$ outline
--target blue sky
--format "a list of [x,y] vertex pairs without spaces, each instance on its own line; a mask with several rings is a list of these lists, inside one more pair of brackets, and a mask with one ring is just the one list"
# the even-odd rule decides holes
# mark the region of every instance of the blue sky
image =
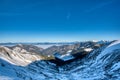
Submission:
[[120,35],[119,37],[120,31],[120,0],[0,0],[0,33],[1,39],[0,37],[0,42],[37,42],[56,41],[75,41],[94,40],[107,40],[120,39]]

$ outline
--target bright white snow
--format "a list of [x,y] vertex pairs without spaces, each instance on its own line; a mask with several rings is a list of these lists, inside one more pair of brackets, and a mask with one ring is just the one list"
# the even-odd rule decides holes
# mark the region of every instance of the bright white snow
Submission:
[[84,51],[89,52],[93,50],[92,48],[85,48]]
[[120,40],[118,40],[116,41],[108,46],[108,47],[105,48],[97,58],[97,60],[101,60],[99,59],[103,57],[103,56],[112,52],[114,52],[114,50],[119,49],[120,49]]
[[[34,62],[28,65],[23,67],[24,66],[19,66],[11,64],[8,62],[9,60],[8,58],[6,62],[6,59],[2,60],[4,58],[0,59],[0,80],[120,80],[120,76],[119,72],[120,68],[120,62],[117,62],[117,61],[118,60],[113,60],[116,61],[116,62],[114,63],[108,61],[112,61],[111,59],[114,58],[114,55],[110,55],[114,53],[114,50],[120,50],[120,40],[111,44],[105,48],[104,47],[95,51],[91,52],[91,53],[93,56],[92,57],[88,55],[88,56],[80,60],[75,61],[70,64],[60,67],[59,67],[52,63],[44,61],[40,61]],[[110,62],[106,65],[102,61],[104,59],[103,57],[107,58],[110,57],[110,59],[108,60],[105,59],[105,62]],[[120,52],[119,51],[116,55],[115,59],[117,59],[119,56]],[[112,64],[111,63],[113,64],[110,69],[108,66],[108,70],[106,66]],[[21,58],[23,55],[21,55],[18,53],[17,52],[19,58]],[[7,58],[1,52],[0,54],[2,54],[2,57]],[[12,54],[12,58],[13,58],[15,58],[15,55],[13,56]],[[32,55],[24,55],[28,57]],[[90,49],[86,50],[88,51],[92,50]],[[68,56],[69,56],[69,54],[65,55]],[[26,60],[22,58],[20,61],[23,59],[24,60]],[[65,57],[64,55],[63,57]],[[15,60],[17,59],[13,59]],[[101,61],[101,64],[100,62]]]

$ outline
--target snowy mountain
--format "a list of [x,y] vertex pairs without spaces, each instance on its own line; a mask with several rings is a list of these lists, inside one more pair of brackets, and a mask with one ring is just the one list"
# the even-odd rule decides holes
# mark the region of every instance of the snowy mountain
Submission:
[[[0,49],[0,80],[120,80],[120,40],[116,40],[118,41],[106,42],[104,42],[104,45],[100,46],[98,48],[94,48],[93,44],[94,45],[96,45],[97,42],[90,42],[77,44],[77,46],[73,45],[77,48],[74,48],[74,50],[78,50],[81,48],[91,48],[94,50],[92,51],[84,57],[83,58],[79,58],[75,60],[70,63],[63,65],[59,66],[53,63],[48,60],[42,60],[42,59],[41,55],[38,55],[38,53],[32,52],[30,52],[24,48],[17,47],[11,48],[1,46]],[[72,46],[68,49],[71,50]],[[64,47],[62,46],[62,49],[66,48]],[[50,48],[49,49],[50,51]]]
[[0,47],[0,58],[5,60],[16,65],[26,65],[32,62],[33,61],[42,59],[42,56],[39,56],[41,55],[34,52],[30,51],[26,51],[28,50],[22,47],[17,46],[12,48],[12,49],[7,47],[1,46]]

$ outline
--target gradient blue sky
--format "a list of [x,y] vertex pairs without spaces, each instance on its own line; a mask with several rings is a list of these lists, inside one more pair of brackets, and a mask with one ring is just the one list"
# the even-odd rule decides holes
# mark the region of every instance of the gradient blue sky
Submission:
[[0,0],[0,42],[36,42],[55,41],[75,41],[94,40],[107,40],[120,39],[120,0]]

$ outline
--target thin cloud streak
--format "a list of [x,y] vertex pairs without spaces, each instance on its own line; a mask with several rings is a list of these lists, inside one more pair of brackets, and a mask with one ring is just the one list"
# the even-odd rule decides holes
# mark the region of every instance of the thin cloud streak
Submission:
[[[108,1],[110,2],[105,2],[96,6],[93,7],[84,11],[85,12],[90,13],[88,12],[96,11],[94,10],[102,8],[113,3],[113,1]],[[114,1],[115,1],[116,0],[114,0]]]

